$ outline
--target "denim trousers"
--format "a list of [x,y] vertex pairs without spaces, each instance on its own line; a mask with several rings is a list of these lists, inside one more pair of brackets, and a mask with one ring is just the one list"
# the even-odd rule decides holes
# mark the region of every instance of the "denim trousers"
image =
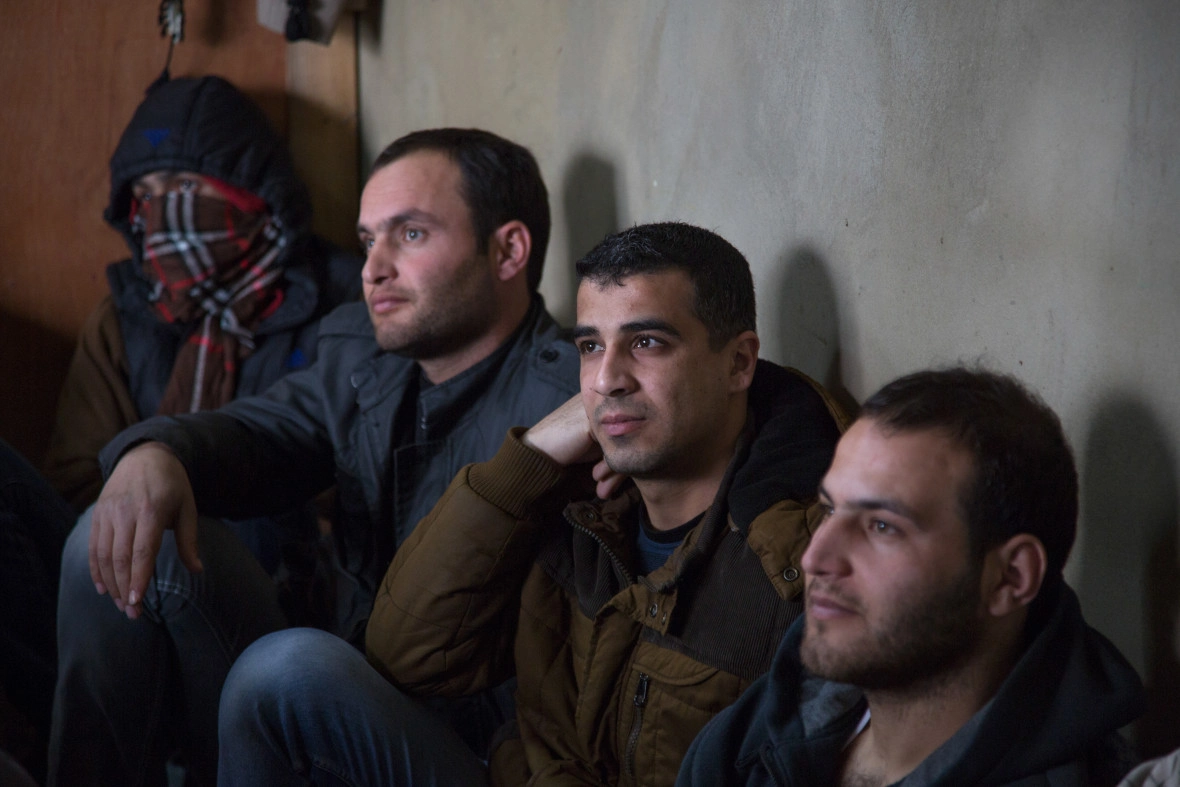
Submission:
[[60,557],[63,545],[75,519],[74,511],[23,457],[6,443],[0,440],[0,677],[5,695],[33,726],[40,739],[31,744],[40,751],[29,752],[39,760],[33,767],[44,771],[44,736],[48,736],[56,670],[55,623]]
[[[486,732],[495,721],[464,701],[427,703],[412,699],[391,684],[368,663],[362,654],[342,639],[316,629],[291,629],[266,636],[250,646],[234,665],[221,698],[219,786],[244,785],[374,785],[428,787],[436,785],[486,786],[488,778],[485,762],[472,746],[486,746]],[[457,731],[456,722],[463,718],[468,730]]]
[[198,544],[204,572],[192,575],[179,560],[172,532],[167,530],[137,620],[131,620],[117,610],[109,596],[97,594],[89,571],[88,552],[91,511],[85,512],[67,541],[62,557],[58,612],[58,671],[50,739],[49,785],[165,785],[167,759],[178,747],[183,753],[189,783],[214,785],[217,757],[217,710],[222,687],[236,657],[259,637],[287,626],[274,583],[240,539],[220,520],[202,517],[198,521]]

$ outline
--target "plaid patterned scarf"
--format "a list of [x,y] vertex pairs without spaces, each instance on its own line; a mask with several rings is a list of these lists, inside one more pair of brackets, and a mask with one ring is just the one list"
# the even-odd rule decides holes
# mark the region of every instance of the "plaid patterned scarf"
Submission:
[[161,320],[193,326],[190,333],[180,348],[157,413],[170,414],[217,408],[233,399],[239,363],[254,349],[253,328],[280,305],[283,292],[274,285],[282,273],[275,263],[285,245],[276,220],[268,215],[264,202],[256,196],[208,178],[225,199],[184,191],[173,191],[133,206],[133,225],[142,232],[145,273],[153,287],[151,298]]

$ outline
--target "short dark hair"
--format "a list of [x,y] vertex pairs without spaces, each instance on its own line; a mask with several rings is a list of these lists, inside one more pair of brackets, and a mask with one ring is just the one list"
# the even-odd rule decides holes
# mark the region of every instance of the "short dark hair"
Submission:
[[370,176],[393,161],[418,151],[436,151],[447,155],[458,165],[462,180],[463,197],[471,213],[479,253],[486,253],[492,232],[507,222],[518,219],[528,227],[532,244],[527,267],[528,288],[535,292],[541,279],[551,227],[548,194],[535,158],[527,148],[484,130],[474,129],[442,128],[416,131],[397,139],[381,152],[372,165]]
[[961,491],[960,504],[967,523],[973,558],[979,559],[985,551],[1020,533],[1034,534],[1043,544],[1047,554],[1046,588],[1058,583],[1076,536],[1078,509],[1078,482],[1074,459],[1058,417],[1038,396],[1013,377],[978,368],[956,367],[912,373],[884,386],[864,403],[860,414],[886,430],[907,431],[930,429],[941,431],[973,455],[974,479]]
[[756,307],[753,281],[748,261],[733,245],[715,233],[686,223],[664,222],[636,226],[608,236],[575,264],[579,283],[585,280],[601,285],[608,283],[619,284],[632,275],[657,273],[672,269],[685,271],[694,286],[693,311],[706,327],[712,349],[717,351],[729,340],[746,330],[756,330]]

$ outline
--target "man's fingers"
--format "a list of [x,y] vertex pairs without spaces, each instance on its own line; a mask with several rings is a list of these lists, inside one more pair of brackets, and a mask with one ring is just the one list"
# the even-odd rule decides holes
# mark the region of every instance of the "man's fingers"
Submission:
[[180,544],[180,556],[187,567],[200,571],[200,563],[195,557],[195,504],[185,468],[166,446],[150,442],[136,446],[122,456],[105,484],[93,513],[90,549],[91,574],[98,591],[109,593],[118,608],[133,618],[138,616],[140,604],[154,569],[164,530],[178,525],[179,520],[185,516],[189,522],[187,541]]
[[105,520],[100,520],[92,524],[92,535],[95,544],[94,559],[98,566],[99,576],[98,584],[102,584],[106,592],[110,594],[112,600],[117,602],[121,599],[116,579],[112,559],[113,530]]
[[137,526],[131,552],[131,564],[128,591],[126,597],[129,616],[135,618],[138,613],[138,605],[142,600],[155,566],[155,561],[160,549],[162,532],[159,528]]
[[137,524],[134,519],[128,521],[124,521],[110,529],[112,533],[111,542],[110,561],[113,571],[117,597],[125,602],[129,602],[129,593],[131,588],[132,554]]
[[627,476],[617,473],[609,467],[605,459],[600,459],[592,469],[592,476],[596,482],[596,495],[603,500],[609,499],[615,495],[626,480]]

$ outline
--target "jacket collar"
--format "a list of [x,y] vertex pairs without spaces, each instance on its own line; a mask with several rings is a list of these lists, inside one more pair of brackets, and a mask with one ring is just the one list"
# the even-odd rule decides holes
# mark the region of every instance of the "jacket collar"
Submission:
[[[1084,623],[1075,593],[1062,583],[1049,600],[1050,614],[994,697],[961,728],[899,784],[911,787],[931,785],[1004,784],[1087,757],[1104,738],[1141,715],[1144,705],[1143,688],[1138,675],[1110,643]],[[795,780],[788,783],[830,782],[842,748],[864,706],[862,692],[855,687],[820,680],[807,675],[798,657],[805,620],[800,618],[784,638],[763,695],[769,704],[759,721],[766,723],[768,741],[760,735],[747,736],[739,755],[738,767],[760,757],[775,774]],[[785,715],[790,721],[773,721]]]
[[[534,297],[525,317],[510,336],[488,356],[467,369],[442,383],[422,388],[418,396],[417,417],[420,421],[416,430],[428,441],[443,438],[464,414],[470,411],[473,403],[485,395],[489,386],[499,375],[504,362],[519,346],[527,341],[544,312],[544,306],[539,297]],[[406,357],[390,352],[381,352],[353,374],[352,382],[357,392],[357,400],[362,412],[383,406],[391,397],[401,398],[405,389],[414,378],[421,375],[421,366]]]

